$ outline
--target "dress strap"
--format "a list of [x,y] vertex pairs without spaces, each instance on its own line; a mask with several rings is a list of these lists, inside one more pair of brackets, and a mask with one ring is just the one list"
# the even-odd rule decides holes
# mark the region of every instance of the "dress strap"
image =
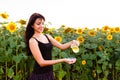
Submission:
[[45,35],[49,42],[50,42],[50,41],[47,35],[45,33]]
[[[44,34],[48,40],[50,43],[50,41],[47,35],[45,34]],[[35,37],[31,37],[34,38],[37,42],[41,42],[39,41],[35,38]]]
[[33,38],[38,42],[39,42],[35,37],[31,37]]

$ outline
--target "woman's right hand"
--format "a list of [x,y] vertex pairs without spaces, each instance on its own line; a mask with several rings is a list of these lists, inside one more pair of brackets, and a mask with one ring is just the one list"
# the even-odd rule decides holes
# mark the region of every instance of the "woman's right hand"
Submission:
[[68,64],[72,64],[76,62],[76,58],[64,58],[64,62]]
[[79,46],[81,44],[76,40],[72,40],[72,44],[70,45],[74,45]]

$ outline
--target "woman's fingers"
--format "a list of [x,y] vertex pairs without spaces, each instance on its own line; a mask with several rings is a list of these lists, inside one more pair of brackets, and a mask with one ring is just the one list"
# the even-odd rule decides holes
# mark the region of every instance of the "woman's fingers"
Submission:
[[66,58],[66,63],[71,64],[75,63],[76,62],[76,58]]
[[74,39],[72,44],[79,46],[80,45],[79,41],[75,40]]

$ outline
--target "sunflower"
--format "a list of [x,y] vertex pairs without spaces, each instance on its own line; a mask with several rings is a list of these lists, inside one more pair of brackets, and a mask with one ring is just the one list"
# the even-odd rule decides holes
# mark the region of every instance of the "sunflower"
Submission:
[[114,29],[116,33],[120,32],[120,28],[119,27],[115,27]]
[[69,27],[65,29],[64,32],[67,33],[72,32],[72,28]]
[[97,31],[100,31],[100,28],[96,28]]
[[108,39],[106,40],[112,40],[112,35],[110,34],[109,35],[108,34],[106,38]]
[[85,26],[84,31],[88,30],[87,26],[86,28]]
[[26,21],[22,19],[21,19],[17,22],[21,24],[21,25],[25,25],[26,23]]
[[98,38],[98,41],[102,41],[104,39],[102,38]]
[[82,34],[83,32],[81,28],[78,28],[76,31],[77,34]]
[[95,36],[96,34],[97,33],[93,30],[91,30],[87,33],[91,36]]
[[84,38],[82,36],[78,36],[80,37],[77,37],[77,42],[78,40],[81,44],[82,43],[84,42]]
[[56,41],[61,42],[62,41],[62,37],[58,36],[56,36],[55,39]]
[[53,31],[56,29],[54,28],[49,28],[48,32],[51,34],[53,34]]
[[82,60],[82,65],[85,65],[86,63],[86,61],[84,60]]
[[102,47],[100,46],[98,46],[98,50],[101,51],[102,49]]
[[7,30],[11,32],[11,33],[16,31],[16,24],[14,22],[10,22],[6,27]]
[[9,16],[6,12],[2,13],[0,15],[3,19],[8,19],[8,15]]
[[102,27],[102,31],[105,32],[109,29],[109,26],[105,25],[107,26],[104,26]]
[[111,33],[115,32],[115,28],[110,28],[110,32],[113,32]]
[[67,27],[64,25],[59,26],[62,28],[63,28]]

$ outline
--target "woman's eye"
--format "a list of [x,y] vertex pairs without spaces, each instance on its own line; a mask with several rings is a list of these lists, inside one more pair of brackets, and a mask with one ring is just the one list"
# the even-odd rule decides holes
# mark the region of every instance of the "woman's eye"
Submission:
[[37,25],[40,25],[42,23],[37,23]]
[[38,25],[44,25],[44,23],[35,23]]

